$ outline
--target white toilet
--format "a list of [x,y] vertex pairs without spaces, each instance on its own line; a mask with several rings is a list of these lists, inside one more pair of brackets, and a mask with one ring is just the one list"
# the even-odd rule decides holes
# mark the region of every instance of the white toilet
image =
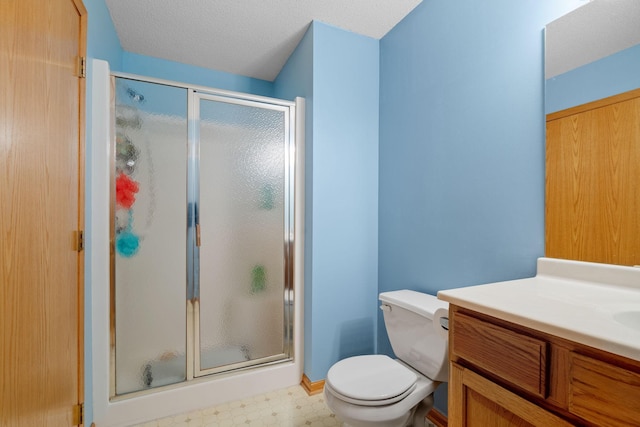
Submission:
[[324,393],[328,407],[349,426],[360,427],[375,426],[386,427],[423,426],[424,418],[433,405],[433,393],[437,386],[448,379],[448,304],[431,295],[408,290],[401,290],[379,294],[386,328],[393,350],[398,359],[394,360],[384,355],[368,355],[351,357],[338,362],[329,369],[325,382]]

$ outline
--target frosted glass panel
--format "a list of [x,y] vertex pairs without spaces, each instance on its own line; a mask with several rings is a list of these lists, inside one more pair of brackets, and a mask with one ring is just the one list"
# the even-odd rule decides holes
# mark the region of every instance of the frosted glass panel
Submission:
[[116,96],[115,197],[114,204],[116,340],[115,365],[116,395],[183,381],[186,377],[186,243],[187,133],[187,90],[158,84],[116,78]]
[[200,261],[200,351],[201,370],[284,354],[284,320],[285,252],[285,116],[284,111],[210,100],[200,100],[200,201],[199,212],[201,232]]

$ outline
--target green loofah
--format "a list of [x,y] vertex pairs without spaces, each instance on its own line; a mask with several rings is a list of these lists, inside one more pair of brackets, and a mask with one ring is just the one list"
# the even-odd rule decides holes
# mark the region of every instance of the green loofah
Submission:
[[252,275],[251,292],[256,293],[264,291],[266,287],[266,276],[265,267],[261,265],[256,265],[252,270]]

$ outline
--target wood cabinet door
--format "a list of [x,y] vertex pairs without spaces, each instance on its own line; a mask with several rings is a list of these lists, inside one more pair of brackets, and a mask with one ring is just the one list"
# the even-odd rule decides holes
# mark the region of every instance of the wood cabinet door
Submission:
[[556,427],[571,426],[572,424],[505,389],[472,371],[452,362],[450,372],[449,396],[448,401],[449,406],[448,423],[449,427],[484,427],[488,426],[497,427],[515,426],[520,427],[545,427],[552,426]]
[[640,374],[616,365],[573,352],[570,355],[570,380],[568,396],[570,412],[579,416],[599,426],[606,427],[632,426],[637,425],[640,419]]
[[84,80],[79,76],[78,57],[84,56],[86,33],[86,11],[80,0],[1,0],[0,5],[0,427],[69,426],[78,423],[78,404],[83,400],[82,319],[83,253],[75,237],[83,227],[84,205],[83,191],[84,169]]

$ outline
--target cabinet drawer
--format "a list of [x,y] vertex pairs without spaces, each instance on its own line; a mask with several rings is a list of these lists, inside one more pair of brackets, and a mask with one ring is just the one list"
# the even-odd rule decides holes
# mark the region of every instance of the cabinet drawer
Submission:
[[547,387],[546,380],[548,344],[542,340],[530,337],[459,312],[455,312],[450,344],[453,355],[465,360],[473,365],[507,381],[513,385],[543,398],[547,397]]
[[627,426],[638,425],[640,418],[640,374],[611,364],[572,352],[570,357],[569,411],[600,426]]

